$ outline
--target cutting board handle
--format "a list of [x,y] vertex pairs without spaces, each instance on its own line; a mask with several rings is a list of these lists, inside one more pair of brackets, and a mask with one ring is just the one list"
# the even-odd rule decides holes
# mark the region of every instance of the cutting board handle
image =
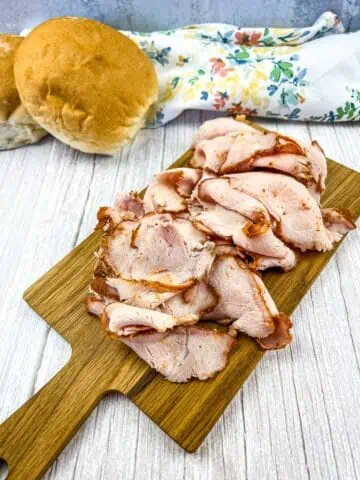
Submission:
[[0,426],[0,457],[8,463],[8,472],[7,480],[39,480],[101,399],[106,390],[102,380],[101,369],[95,370],[91,357],[73,355],[71,359],[57,375]]

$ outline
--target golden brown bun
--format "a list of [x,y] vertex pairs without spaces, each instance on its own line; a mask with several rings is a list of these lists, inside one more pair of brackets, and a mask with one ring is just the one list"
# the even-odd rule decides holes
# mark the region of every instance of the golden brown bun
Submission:
[[14,66],[15,53],[24,38],[14,35],[0,34],[0,120],[3,121],[7,120],[9,116],[20,104],[20,99],[16,88],[14,74],[13,70]]
[[0,34],[0,150],[5,150],[18,147],[36,142],[47,134],[30,116],[23,105],[21,104],[15,83],[14,72],[14,61],[16,52],[23,40],[20,36],[4,34]]
[[83,152],[111,154],[115,153],[124,142],[132,138],[143,124],[147,110],[157,100],[158,86],[156,72],[148,57],[138,48],[136,44],[113,28],[92,20],[75,17],[61,17],[46,21],[33,30],[24,40],[17,52],[15,60],[15,80],[21,99],[33,118],[49,132],[62,141]]

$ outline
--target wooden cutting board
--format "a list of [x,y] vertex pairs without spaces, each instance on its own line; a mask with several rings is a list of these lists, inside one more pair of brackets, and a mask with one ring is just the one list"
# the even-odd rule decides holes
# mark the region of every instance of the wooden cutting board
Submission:
[[[246,337],[241,337],[231,354],[227,367],[212,379],[204,382],[191,381],[187,384],[172,384],[150,368],[123,344],[105,336],[95,318],[84,311],[84,302],[94,265],[94,251],[99,247],[101,232],[95,232],[64,258],[25,292],[24,298],[32,308],[62,336],[69,342],[72,348],[72,357],[59,373],[22,407],[0,426],[0,457],[6,460],[9,466],[9,480],[31,480],[40,478],[59,454],[104,395],[115,391],[125,395],[155,422],[159,427],[188,452],[194,452],[199,446],[263,356],[253,341]],[[322,254],[312,253],[303,254],[297,268],[288,273],[268,272],[264,275],[265,282],[280,310],[291,314],[336,250]],[[326,193],[323,198],[323,206],[350,208],[356,219],[360,214],[360,174],[329,160],[328,165],[329,170]],[[193,155],[190,149],[170,168],[186,166]]]

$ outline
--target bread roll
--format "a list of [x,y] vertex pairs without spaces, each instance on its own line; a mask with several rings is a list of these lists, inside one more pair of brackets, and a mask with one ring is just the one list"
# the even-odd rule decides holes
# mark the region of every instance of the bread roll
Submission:
[[14,35],[0,34],[0,150],[6,150],[37,142],[47,134],[32,118],[21,103],[15,84],[14,71],[14,63],[15,53],[24,38]]
[[135,43],[113,28],[93,20],[75,17],[61,17],[46,21],[33,30],[24,40],[17,51],[15,62],[15,80],[21,99],[33,118],[50,133],[65,143],[83,152],[109,154],[113,154],[142,127],[149,107],[157,100],[158,86],[156,72],[151,62]]

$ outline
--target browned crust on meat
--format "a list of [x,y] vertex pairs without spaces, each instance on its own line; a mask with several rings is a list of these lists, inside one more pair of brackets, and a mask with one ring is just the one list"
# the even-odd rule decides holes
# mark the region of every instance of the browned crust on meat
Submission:
[[101,327],[105,332],[108,336],[112,337],[117,339],[119,337],[114,333],[109,331],[108,329],[109,325],[109,321],[110,321],[108,316],[106,310],[105,310],[100,317],[100,323]]
[[[332,208],[329,210],[335,211],[347,221],[348,221],[352,229],[356,229],[357,228],[356,224],[354,220],[354,217],[352,213],[349,209],[343,208]],[[324,220],[330,222],[328,223],[332,223],[331,214],[327,212],[322,210],[322,215]]]
[[284,313],[280,312],[279,314],[273,317],[275,327],[275,331],[267,337],[262,339],[256,338],[256,340],[262,350],[274,350],[281,349],[287,346],[292,340],[292,334],[289,332],[293,325],[290,317]]
[[140,227],[140,224],[132,231],[131,236],[130,247],[136,249],[137,247],[136,242],[138,235]]
[[85,299],[84,302],[85,306],[85,310],[89,313],[96,316],[93,312],[92,309],[91,304],[102,301],[101,299],[89,293]]
[[132,284],[137,285],[141,285],[148,288],[148,289],[158,293],[169,292],[180,293],[190,288],[194,285],[196,281],[195,279],[191,279],[183,284],[176,285],[163,283],[164,282],[148,281],[143,279],[139,280],[127,279],[120,275],[117,275],[117,278],[120,278]]
[[283,144],[280,144],[277,149],[277,153],[289,153],[294,154],[301,155],[306,157],[306,155],[303,148],[293,139],[287,136],[280,134],[279,133],[278,138],[279,140],[283,140],[287,143]]
[[158,282],[141,280],[142,281],[140,282],[149,287],[149,289],[153,290],[160,293],[163,292],[182,292],[187,289],[191,288],[196,282],[197,281],[193,278],[184,283],[176,285],[172,284],[167,284],[162,282]]
[[263,212],[257,212],[252,219],[247,222],[244,226],[242,230],[243,230],[244,234],[250,238],[257,237],[262,235],[271,227],[265,216]]
[[94,277],[114,277],[116,276],[116,272],[114,271],[112,267],[107,264],[104,258],[100,257],[97,261],[95,266],[94,273]]
[[257,237],[262,235],[268,230],[269,226],[269,224],[265,223],[257,223],[250,221],[248,221],[244,226],[242,229],[244,233],[248,238],[252,238]]
[[120,300],[120,298],[117,290],[106,283],[106,281],[104,277],[97,277],[92,280],[90,287],[93,291],[102,296],[105,296],[118,301]]
[[[254,171],[265,171],[270,173],[279,174],[293,178],[294,178],[301,183],[307,187],[309,187],[316,182],[315,181],[315,180],[311,174],[308,165],[307,168],[307,173],[302,173],[298,175],[293,174],[289,172],[284,171],[280,169],[275,168],[274,166],[269,164],[269,166],[257,167],[259,166],[253,167],[249,167]],[[316,190],[317,188],[318,190],[319,186],[317,183]]]
[[259,270],[259,266],[260,260],[259,256],[254,253],[249,252],[243,249],[238,249],[240,250],[240,254],[238,255],[244,263],[248,269],[253,271],[257,271]]
[[108,222],[111,221],[111,218],[108,212],[109,208],[110,207],[100,207],[98,210],[97,214],[97,218],[98,222],[95,228],[96,229],[103,229]]

